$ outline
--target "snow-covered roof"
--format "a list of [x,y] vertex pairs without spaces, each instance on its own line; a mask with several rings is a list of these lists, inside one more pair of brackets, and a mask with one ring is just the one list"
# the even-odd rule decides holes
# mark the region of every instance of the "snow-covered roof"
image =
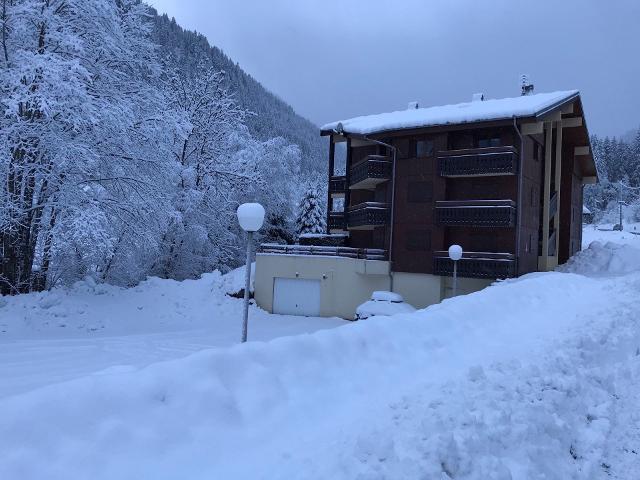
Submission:
[[366,134],[412,128],[418,128],[445,125],[509,119],[513,117],[534,117],[542,115],[575,98],[579,95],[579,91],[574,90],[520,96],[512,98],[493,99],[440,106],[404,110],[386,113],[357,117],[327,124],[321,127],[321,131],[334,131],[340,122],[346,133]]

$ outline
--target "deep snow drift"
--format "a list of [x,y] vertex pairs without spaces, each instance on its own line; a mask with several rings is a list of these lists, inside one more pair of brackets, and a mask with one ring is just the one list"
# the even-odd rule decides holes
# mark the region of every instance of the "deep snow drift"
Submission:
[[335,479],[423,478],[428,479],[634,478],[639,466],[640,420],[636,404],[640,391],[640,271],[614,267],[620,257],[629,265],[636,254],[629,247],[601,244],[581,253],[564,272],[535,274],[497,284],[481,292],[452,299],[410,315],[375,318],[316,333],[214,349],[140,369],[121,367],[0,399],[0,478],[19,479],[206,479],[302,478]]

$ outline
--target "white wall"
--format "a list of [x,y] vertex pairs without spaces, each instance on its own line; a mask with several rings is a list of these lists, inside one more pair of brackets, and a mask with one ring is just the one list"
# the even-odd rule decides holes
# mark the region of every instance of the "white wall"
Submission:
[[[257,254],[256,259],[255,284],[255,298],[258,305],[269,312],[273,312],[273,300],[274,278],[288,278],[315,279],[321,281],[321,316],[336,316],[353,320],[357,306],[370,298],[371,293],[376,290],[391,290],[390,262],[323,256],[267,254]],[[451,277],[442,277],[434,275],[399,272],[393,272],[393,291],[402,295],[405,301],[417,308],[424,308],[451,296]],[[491,284],[493,280],[465,278],[458,278],[458,294],[465,294],[480,290]]]
[[376,290],[390,290],[389,264],[385,261],[365,260],[348,258],[299,255],[258,254],[256,258],[255,289],[255,298],[258,305],[269,312],[273,310],[273,290],[274,278],[288,278],[317,279],[321,280],[321,316],[337,316],[353,320],[357,306],[369,299],[372,292]]

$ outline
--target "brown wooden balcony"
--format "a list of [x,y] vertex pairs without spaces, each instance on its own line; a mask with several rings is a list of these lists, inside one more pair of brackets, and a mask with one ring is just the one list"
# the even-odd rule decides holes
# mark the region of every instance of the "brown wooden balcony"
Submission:
[[511,227],[515,226],[516,214],[515,202],[511,200],[470,200],[466,201],[436,201],[436,221],[439,225],[448,226],[498,227]]
[[344,212],[330,212],[328,218],[328,227],[329,231],[346,231],[346,217]]
[[362,161],[353,166],[350,171],[349,186],[350,189],[358,189],[373,190],[379,184],[389,180],[392,173],[392,163],[387,156],[375,155],[369,155]]
[[387,251],[382,249],[358,248],[335,246],[297,245],[263,244],[258,248],[258,253],[288,255],[335,256],[349,258],[372,260],[387,260]]
[[347,230],[372,230],[374,227],[388,224],[389,218],[389,204],[378,202],[366,202],[349,207],[347,217]]
[[329,182],[329,191],[331,195],[336,196],[344,196],[347,189],[346,180],[346,176],[331,176]]
[[444,177],[492,176],[499,175],[513,175],[517,173],[518,161],[518,151],[512,146],[442,151],[437,153],[439,174]]
[[[460,277],[493,279],[514,277],[516,274],[516,266],[515,255],[508,253],[474,252],[463,252],[463,256],[458,262],[457,269],[457,273]],[[435,251],[433,259],[433,271],[435,275],[450,276],[453,274],[453,262],[449,257],[447,251]]]

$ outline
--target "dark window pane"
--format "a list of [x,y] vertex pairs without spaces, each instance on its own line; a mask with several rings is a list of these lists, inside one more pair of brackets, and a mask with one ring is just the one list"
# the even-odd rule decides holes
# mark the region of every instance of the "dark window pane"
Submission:
[[416,181],[414,182],[409,182],[407,189],[407,201],[413,203],[422,203],[431,202],[433,198],[433,187],[431,182],[421,181]]
[[499,137],[491,137],[489,138],[482,138],[478,140],[478,148],[496,147],[501,145],[501,142]]
[[427,251],[431,250],[431,232],[428,230],[411,230],[407,232],[406,243],[406,249],[410,251]]
[[433,154],[433,141],[429,140],[418,140],[416,143],[416,157],[420,158],[421,157],[431,157]]

